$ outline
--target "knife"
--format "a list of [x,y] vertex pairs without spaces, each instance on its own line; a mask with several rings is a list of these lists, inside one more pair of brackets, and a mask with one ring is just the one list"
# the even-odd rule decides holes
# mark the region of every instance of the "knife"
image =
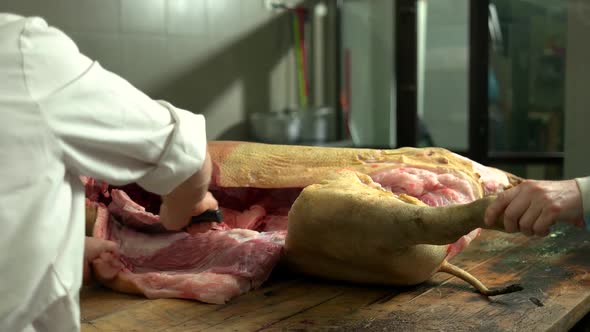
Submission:
[[[193,225],[205,222],[214,222],[219,223],[223,221],[223,212],[219,209],[209,209],[199,215],[192,217],[190,223],[184,228],[178,231],[181,231]],[[164,227],[161,223],[156,223],[150,224],[144,223],[146,224],[137,224],[132,227],[136,229],[148,233],[166,233],[179,232],[177,231],[169,230]]]
[[223,221],[223,215],[221,210],[219,209],[210,209],[197,216],[193,216],[191,219],[190,225],[203,222],[216,222],[218,223]]

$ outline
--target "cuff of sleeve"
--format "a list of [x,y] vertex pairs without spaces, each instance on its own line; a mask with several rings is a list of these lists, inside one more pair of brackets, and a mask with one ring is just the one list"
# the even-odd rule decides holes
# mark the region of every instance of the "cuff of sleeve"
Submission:
[[203,165],[206,155],[207,144],[205,119],[203,115],[193,113],[180,109],[174,107],[168,103],[161,101],[157,101],[169,110],[174,122],[174,128],[169,141],[156,167],[136,182],[147,190],[160,195],[166,195],[200,169]]
[[590,231],[590,176],[588,177],[583,177],[575,179],[578,185],[581,195],[583,207],[583,213],[585,225],[586,230]]

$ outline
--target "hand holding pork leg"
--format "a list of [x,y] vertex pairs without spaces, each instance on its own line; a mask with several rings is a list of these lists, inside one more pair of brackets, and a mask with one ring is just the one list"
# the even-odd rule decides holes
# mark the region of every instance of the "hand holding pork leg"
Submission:
[[212,173],[212,166],[209,153],[207,153],[202,168],[167,195],[162,196],[162,203],[160,207],[160,221],[167,230],[179,230],[188,225],[192,216],[197,215],[209,209],[213,209],[217,208],[217,202],[209,192],[208,194],[208,189]]
[[540,236],[545,236],[549,234],[550,228],[557,220],[568,222],[578,226],[584,226],[581,194],[575,180],[555,181],[544,181],[528,180],[498,195],[496,201],[490,205],[485,214],[485,223],[489,226],[499,223],[498,219],[503,213],[503,222],[506,232],[521,232],[529,236],[535,235]]

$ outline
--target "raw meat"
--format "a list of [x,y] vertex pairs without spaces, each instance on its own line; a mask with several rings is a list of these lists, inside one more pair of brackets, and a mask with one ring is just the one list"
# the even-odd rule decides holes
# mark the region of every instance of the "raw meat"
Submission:
[[[457,226],[453,216],[447,212],[442,214],[434,231],[423,236],[425,242],[406,242],[412,237],[405,225],[410,221],[407,211],[429,211],[435,208],[456,208],[455,213],[464,214],[469,203],[518,183],[520,179],[505,172],[484,166],[440,148],[381,150],[288,146],[233,142],[210,142],[209,149],[215,167],[210,190],[219,202],[225,216],[225,222],[190,227],[182,233],[153,234],[149,226],[158,222],[159,199],[135,186],[111,187],[98,200],[104,209],[107,204],[111,217],[96,222],[93,236],[116,240],[122,247],[121,258],[106,254],[94,265],[103,283],[117,290],[144,294],[149,297],[181,297],[216,303],[223,302],[262,284],[283,254],[283,242],[286,236],[286,262],[297,271],[333,279],[368,283],[413,284],[427,280],[435,271],[454,272],[447,261],[476,237],[483,222],[477,219]],[[386,213],[389,206],[370,199],[372,191],[378,192],[397,210],[406,212],[392,218],[402,219],[389,224],[373,217]],[[367,262],[374,262],[373,270],[364,268]],[[318,186],[325,186],[329,190],[313,191]],[[396,279],[396,270],[407,274]],[[315,268],[324,262],[329,269]],[[323,193],[327,193],[331,200],[324,200]],[[290,209],[297,198],[296,208]],[[352,276],[350,270],[360,271]],[[345,196],[333,195],[334,191]]]
[[[229,227],[211,228],[205,230],[157,234],[141,232],[137,229],[144,229],[143,222],[150,226],[157,217],[131,202],[128,197],[118,190],[112,190],[113,201],[109,206],[111,218],[102,204],[98,206],[99,215],[94,226],[94,236],[119,242],[121,257],[115,257],[109,253],[103,254],[94,264],[95,270],[101,281],[116,289],[121,287],[127,292],[141,293],[150,298],[170,297],[194,299],[210,303],[224,303],[232,298],[260,285],[266,280],[279,259],[284,242],[285,231],[259,233],[248,229],[229,229]],[[114,220],[115,216],[119,216],[119,221]]]
[[306,187],[290,209],[288,231],[285,248],[287,261],[292,268],[303,273],[331,279],[368,283],[398,285],[413,285],[427,281],[435,272],[448,272],[460,277],[471,283],[484,295],[497,295],[519,290],[519,285],[490,291],[462,270],[460,274],[454,273],[459,269],[446,262],[470,243],[479,232],[485,210],[493,198],[487,197],[465,204],[458,204],[435,207],[427,206],[415,199],[406,199],[397,196],[385,189],[376,187],[369,176],[351,171],[341,171],[329,177],[326,181]]

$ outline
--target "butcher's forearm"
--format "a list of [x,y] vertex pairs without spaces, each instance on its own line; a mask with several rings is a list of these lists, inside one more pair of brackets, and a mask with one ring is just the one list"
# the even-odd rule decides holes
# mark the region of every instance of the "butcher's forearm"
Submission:
[[211,178],[212,168],[211,162],[208,152],[206,158],[200,170],[195,173],[172,191],[171,193],[162,197],[162,204],[160,208],[160,220],[164,226],[168,229],[176,230],[180,229],[188,224],[190,216],[193,215],[196,205],[204,199],[207,193]]
[[194,198],[192,203],[195,204],[201,201],[205,196],[208,190],[210,184],[212,171],[212,165],[209,153],[207,153],[206,158],[201,169],[190,178],[187,180],[189,189],[192,192],[188,197],[192,194]]
[[206,158],[201,168],[179,186],[173,190],[170,194],[165,197],[168,199],[178,201],[185,201],[189,205],[194,205],[202,200],[207,192],[210,182],[212,169],[211,160],[207,152]]

